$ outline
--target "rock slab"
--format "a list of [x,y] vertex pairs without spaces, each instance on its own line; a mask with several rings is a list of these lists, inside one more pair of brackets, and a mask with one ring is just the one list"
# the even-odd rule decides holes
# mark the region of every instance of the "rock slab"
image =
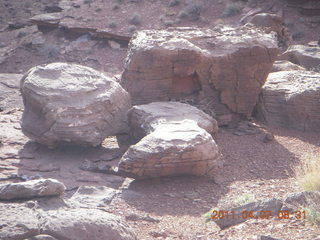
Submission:
[[260,92],[278,52],[277,40],[274,33],[268,34],[257,28],[250,26],[235,28],[219,25],[212,29],[186,28],[169,28],[165,30],[147,30],[136,32],[131,40],[123,74],[120,82],[130,94],[134,105],[143,104],[158,101],[167,101],[172,100],[190,103],[194,105],[216,117],[220,125],[227,124],[242,115],[250,116]]
[[266,84],[263,87],[257,106],[257,117],[269,125],[279,126],[289,128],[305,131],[320,131],[320,74],[316,72],[306,71],[282,71],[269,74]]
[[112,136],[121,133],[126,132],[127,128],[126,112],[131,106],[129,94],[114,80],[91,68],[75,64],[59,63],[51,63],[51,64],[34,67],[25,74],[21,81],[21,90],[25,107],[21,124],[23,133],[35,141],[53,148],[61,143],[69,143],[84,146],[98,146],[108,136]]
[[138,141],[138,143],[130,147],[122,157],[119,164],[119,173],[126,176],[140,179],[179,175],[204,175],[218,165],[219,154],[218,147],[212,137],[206,130],[213,132],[217,130],[216,121],[208,115],[193,107],[186,104],[171,102],[157,102],[149,104],[133,107],[129,112],[129,123],[131,131]]
[[55,196],[63,194],[66,188],[64,184],[54,179],[38,179],[36,180],[32,180],[19,183],[0,184],[0,200],[6,200],[23,199],[35,197],[51,196]]

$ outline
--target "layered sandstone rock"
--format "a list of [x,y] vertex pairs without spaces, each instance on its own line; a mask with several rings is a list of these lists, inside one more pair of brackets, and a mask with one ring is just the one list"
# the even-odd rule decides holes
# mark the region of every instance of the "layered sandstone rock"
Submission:
[[114,80],[93,69],[75,64],[57,63],[53,63],[43,66],[38,66],[33,68],[25,75],[21,81],[21,90],[25,107],[21,124],[23,132],[29,137],[40,143],[53,147],[58,144],[64,142],[85,146],[98,146],[106,137],[118,134],[126,131],[127,127],[126,114],[131,105],[129,94]]
[[271,68],[278,51],[277,42],[274,34],[268,34],[254,27],[246,26],[235,28],[219,25],[212,30],[193,28],[171,28],[159,31],[153,30],[147,30],[136,33],[131,41],[124,71],[122,75],[122,84],[131,95],[134,104],[143,104],[158,101],[166,101],[170,100],[185,101],[193,104],[217,117],[219,124],[227,124],[242,115],[250,116],[261,89]]
[[288,50],[278,57],[279,60],[287,60],[291,62],[302,66],[308,69],[316,68],[320,69],[320,47],[312,47],[304,45],[293,45],[286,49]]
[[7,110],[13,108],[22,108],[23,106],[22,100],[20,95],[21,95],[19,88],[20,79],[21,79],[23,75],[21,74],[2,74],[4,73],[0,74],[0,111]]
[[275,61],[272,68],[271,72],[287,71],[302,70],[306,70],[305,68],[299,65],[298,65],[286,60],[278,60],[280,61]]
[[283,71],[279,72],[275,72],[270,74],[259,98],[259,101],[257,105],[258,117],[269,125],[273,125],[296,129],[306,131],[320,131],[320,106],[319,102],[320,96],[320,74],[315,72],[307,71]]
[[141,140],[136,144],[131,146],[123,156],[119,164],[119,172],[123,175],[139,179],[178,175],[204,175],[218,165],[219,155],[217,145],[210,134],[206,130],[212,133],[217,130],[217,124],[215,120],[208,115],[193,107],[186,104],[171,102],[157,102],[149,104],[133,107],[129,113],[129,121],[132,133],[136,139]]

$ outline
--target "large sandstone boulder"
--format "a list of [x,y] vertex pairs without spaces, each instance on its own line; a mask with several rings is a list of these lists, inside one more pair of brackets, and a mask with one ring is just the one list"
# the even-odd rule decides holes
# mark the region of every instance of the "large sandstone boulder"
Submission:
[[186,104],[171,102],[156,102],[150,104],[133,107],[129,112],[129,121],[132,132],[136,139],[141,140],[136,144],[131,146],[122,157],[119,164],[119,172],[123,175],[139,179],[178,175],[204,175],[214,168],[218,166],[219,155],[217,145],[210,134],[206,130],[212,133],[217,130],[216,121],[208,115],[193,107]]
[[315,72],[307,71],[283,71],[279,72],[275,72],[270,74],[259,98],[259,101],[257,105],[257,109],[258,117],[269,125],[274,125],[306,131],[320,131],[320,106],[319,102],[320,96],[320,74]]
[[53,147],[62,142],[67,142],[84,146],[98,146],[108,136],[114,135],[127,131],[126,111],[131,107],[129,94],[116,82],[112,79],[93,69],[75,64],[59,63],[53,63],[43,66],[38,66],[31,69],[21,80],[21,90],[25,107],[21,124],[23,132],[29,137],[40,143]]
[[165,30],[146,30],[137,32],[133,37],[129,45],[129,50],[121,80],[122,84],[131,95],[133,104],[143,104],[158,101],[186,101],[210,112],[215,112],[219,124],[227,124],[241,115],[249,116],[251,113],[261,89],[271,68],[278,51],[277,40],[273,33],[268,34],[254,27],[246,26],[235,28],[219,25],[212,30],[193,28],[169,28]]
[[316,68],[320,69],[320,47],[312,47],[304,45],[293,45],[286,49],[288,50],[278,57],[278,60],[287,60],[291,62],[302,66],[308,69]]

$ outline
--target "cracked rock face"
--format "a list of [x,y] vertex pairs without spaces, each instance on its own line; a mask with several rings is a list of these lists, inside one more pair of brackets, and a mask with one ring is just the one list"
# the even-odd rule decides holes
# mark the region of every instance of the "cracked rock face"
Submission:
[[54,147],[60,143],[65,142],[83,146],[98,146],[108,136],[112,136],[127,131],[127,122],[126,114],[131,105],[129,94],[116,82],[112,79],[93,69],[75,64],[59,63],[51,63],[51,64],[34,67],[21,79],[21,90],[25,107],[21,124],[24,134],[36,141],[50,147]]
[[136,106],[131,109],[129,113],[129,121],[132,131],[136,138],[141,139],[137,144],[131,146],[123,156],[119,164],[119,172],[124,175],[139,179],[178,175],[204,175],[218,165],[219,154],[218,147],[212,137],[206,130],[213,132],[217,130],[216,121],[208,115],[193,107],[186,104],[171,102],[158,102],[146,105]]
[[259,94],[278,52],[277,41],[273,33],[269,34],[251,26],[245,26],[238,28],[234,28],[219,25],[212,30],[193,28],[169,28],[165,30],[146,30],[137,32],[133,37],[129,45],[129,50],[121,80],[122,84],[131,95],[134,104],[143,104],[158,101],[186,101],[195,105],[201,109],[214,113],[220,125],[227,124],[242,115],[250,116]]
[[282,71],[269,74],[267,81],[262,90],[257,107],[258,117],[269,125],[273,125],[307,131],[320,131],[320,105],[319,101],[320,97],[320,74],[315,72],[307,71]]

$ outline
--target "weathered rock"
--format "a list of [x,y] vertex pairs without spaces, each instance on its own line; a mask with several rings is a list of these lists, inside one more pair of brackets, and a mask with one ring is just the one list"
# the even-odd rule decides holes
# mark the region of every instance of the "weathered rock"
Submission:
[[54,13],[47,13],[34,16],[31,19],[30,17],[30,21],[34,24],[41,26],[45,26],[56,27],[60,24],[59,23],[63,17],[63,16],[60,12],[56,12]]
[[281,47],[288,47],[290,44],[292,40],[291,36],[288,29],[285,26],[283,20],[280,16],[274,14],[266,13],[261,13],[254,15],[252,19],[248,22],[250,23],[257,27],[263,28],[268,34],[272,31],[277,33],[278,40]]
[[278,51],[277,42],[273,34],[267,34],[257,28],[246,26],[235,28],[219,25],[212,30],[192,28],[169,28],[161,31],[151,30],[140,31],[135,34],[130,43],[124,71],[122,75],[122,84],[130,93],[134,104],[143,104],[158,101],[167,101],[172,100],[192,102],[201,109],[210,110],[216,114],[219,124],[226,124],[241,115],[249,116],[256,102],[259,93],[271,68]]
[[36,213],[31,209],[25,206],[25,204],[4,204],[0,203],[0,224],[1,228],[0,233],[0,240],[21,240],[40,234],[38,226],[38,221]]
[[315,68],[320,68],[320,47],[311,47],[303,45],[293,45],[288,48],[286,52],[279,56],[277,60],[287,60],[291,62],[302,66],[308,69]]
[[146,105],[136,106],[129,111],[129,120],[132,133],[136,140],[141,140],[136,144],[131,146],[122,157],[119,165],[118,172],[123,175],[135,178],[151,178],[164,176],[181,175],[204,175],[218,165],[219,154],[217,145],[210,134],[206,130],[213,132],[217,130],[216,122],[210,116],[191,106],[185,104],[173,102],[159,102]]
[[280,240],[282,239],[272,237],[270,236],[261,236],[257,239],[260,240]]
[[37,236],[26,239],[27,240],[59,240],[49,235],[45,235],[41,234],[42,235],[37,235]]
[[117,193],[118,192],[114,189],[102,186],[97,187],[89,186],[81,186],[77,191],[70,199],[70,204],[74,206],[81,207],[91,207],[93,208],[103,206],[110,203]]
[[211,134],[218,130],[217,121],[207,114],[193,106],[187,104],[176,102],[156,102],[148,104],[135,106],[131,108],[128,112],[128,118],[130,129],[131,135],[135,138],[133,139],[139,140],[156,129],[158,125],[162,123],[175,122],[184,121],[182,120],[189,119],[195,121],[199,126]]
[[272,68],[271,72],[287,71],[302,70],[306,70],[305,68],[299,65],[298,65],[286,60],[278,60],[280,61],[275,61]]
[[52,210],[40,213],[39,215],[40,226],[42,234],[47,234],[58,239],[83,240],[99,240],[103,239],[114,240],[132,240],[136,239],[135,235],[126,223],[119,217],[97,209],[86,209],[81,208],[77,209],[64,209]]
[[319,103],[320,93],[320,74],[315,72],[305,71],[284,71],[280,72],[271,73],[268,78],[266,83],[263,88],[259,98],[259,101],[257,105],[257,117],[268,125],[272,125],[296,129],[306,131],[320,131],[320,107]]
[[5,110],[7,110],[13,108],[22,108],[23,106],[21,95],[19,88],[20,79],[21,79],[23,75],[19,74],[0,74],[0,111]]
[[305,207],[315,205],[319,203],[320,201],[320,192],[318,191],[304,191],[306,192],[301,192],[293,193],[289,194],[285,197],[284,202],[283,210],[290,210],[297,211],[295,210],[302,208],[300,207]]
[[[253,218],[259,218],[259,215],[261,211],[270,211],[270,217],[275,216],[277,216],[279,210],[281,210],[282,204],[283,206],[282,201],[274,198],[268,200],[249,203],[245,205],[239,207],[231,208],[228,212],[233,212],[232,217],[227,218],[223,218],[213,219],[213,220],[222,230],[227,228],[241,223],[244,222],[249,219]],[[252,216],[247,216],[252,213]]]
[[4,184],[0,184],[0,200],[23,199],[35,197],[50,196],[60,195],[63,194],[66,188],[64,184],[54,179],[37,179],[19,183]]
[[108,136],[112,136],[121,133],[126,132],[127,128],[126,112],[131,106],[129,94],[116,82],[112,79],[93,69],[75,64],[57,63],[54,63],[43,66],[38,66],[31,69],[21,80],[21,90],[25,108],[22,119],[22,131],[29,137],[40,143],[53,147],[62,142],[67,142],[84,146],[98,146]]

